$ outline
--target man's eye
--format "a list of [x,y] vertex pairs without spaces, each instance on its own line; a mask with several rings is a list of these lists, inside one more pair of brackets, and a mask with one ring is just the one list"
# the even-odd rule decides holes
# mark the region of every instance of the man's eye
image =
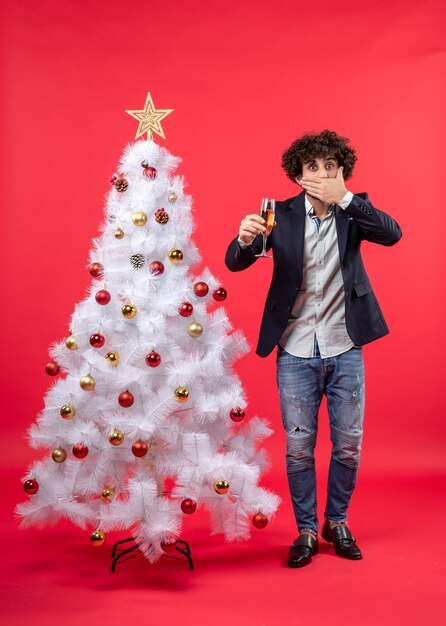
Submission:
[[334,166],[334,164],[330,163],[326,164],[326,166],[327,170],[329,168],[333,168]]

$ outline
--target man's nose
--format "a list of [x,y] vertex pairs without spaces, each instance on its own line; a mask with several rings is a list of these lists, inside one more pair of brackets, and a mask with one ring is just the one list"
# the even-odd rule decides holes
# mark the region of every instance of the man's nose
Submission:
[[328,173],[327,172],[323,167],[319,173],[319,177],[323,178],[327,178],[328,177]]

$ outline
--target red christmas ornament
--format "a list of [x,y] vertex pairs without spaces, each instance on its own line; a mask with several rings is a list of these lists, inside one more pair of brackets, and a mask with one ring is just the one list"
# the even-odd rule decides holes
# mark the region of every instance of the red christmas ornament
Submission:
[[231,409],[230,413],[230,417],[232,421],[236,422],[240,422],[244,419],[245,415],[245,411],[242,408],[238,407],[234,409]]
[[95,348],[99,348],[103,346],[105,342],[105,340],[104,336],[98,333],[95,333],[90,336],[90,342],[91,346]]
[[259,529],[262,529],[266,527],[268,523],[268,518],[264,515],[261,513],[257,513],[257,514],[253,516],[252,520],[253,526]]
[[148,366],[153,367],[153,368],[158,366],[161,362],[161,357],[157,352],[153,351],[146,355],[146,362]]
[[133,444],[131,449],[133,454],[137,457],[143,457],[147,454],[148,450],[148,445],[144,441],[140,440],[138,441],[137,441]]
[[197,503],[193,500],[189,498],[187,498],[181,502],[181,507],[182,511],[186,514],[192,514],[196,511],[197,505]]
[[81,443],[80,443],[73,445],[72,452],[74,457],[78,459],[82,459],[86,457],[88,455],[89,449],[88,447]]
[[37,480],[35,479],[29,479],[24,482],[24,490],[27,495],[33,495],[37,493],[39,489],[39,484]]
[[181,316],[186,317],[190,317],[192,314],[193,310],[193,306],[191,303],[187,302],[183,302],[179,307],[179,312]]
[[209,289],[208,285],[204,282],[199,282],[194,285],[194,293],[199,297],[203,297],[207,295],[209,290]]
[[155,168],[148,166],[149,167],[145,167],[143,171],[143,174],[150,179],[153,180],[157,177],[157,171]]
[[158,261],[153,261],[149,266],[149,270],[152,274],[157,275],[159,275],[163,274],[164,270],[164,266],[162,262]]
[[176,539],[172,538],[166,538],[160,544],[163,551],[168,552],[172,552],[176,549],[177,545]]
[[45,369],[46,373],[51,376],[55,376],[59,374],[60,372],[60,367],[55,361],[51,361],[46,364]]
[[93,277],[97,278],[102,276],[104,268],[103,267],[101,263],[95,262],[96,263],[92,263],[89,267],[89,272]]
[[133,405],[134,401],[134,396],[127,390],[125,392],[120,393],[118,400],[121,407],[127,408]]
[[220,287],[213,292],[213,297],[216,301],[220,302],[225,300],[227,296],[227,291],[222,287]]
[[98,304],[102,305],[106,305],[110,302],[111,296],[109,292],[105,290],[101,290],[96,293],[95,298]]

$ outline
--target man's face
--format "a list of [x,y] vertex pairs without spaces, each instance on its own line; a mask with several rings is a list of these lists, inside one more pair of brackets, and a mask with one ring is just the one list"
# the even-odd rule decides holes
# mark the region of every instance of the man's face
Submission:
[[302,165],[302,175],[297,177],[296,180],[299,184],[301,178],[309,179],[324,178],[336,178],[339,166],[337,159],[331,155],[326,158],[316,158]]

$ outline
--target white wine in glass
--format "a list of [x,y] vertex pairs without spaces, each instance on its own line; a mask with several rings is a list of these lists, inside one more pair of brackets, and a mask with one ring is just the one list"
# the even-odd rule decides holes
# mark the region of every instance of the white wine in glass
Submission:
[[255,256],[257,257],[272,258],[272,256],[267,254],[266,249],[266,242],[267,238],[271,232],[274,225],[275,217],[275,200],[273,199],[262,198],[261,206],[260,211],[260,215],[265,221],[265,226],[266,230],[262,233],[263,237],[263,248],[261,253]]

